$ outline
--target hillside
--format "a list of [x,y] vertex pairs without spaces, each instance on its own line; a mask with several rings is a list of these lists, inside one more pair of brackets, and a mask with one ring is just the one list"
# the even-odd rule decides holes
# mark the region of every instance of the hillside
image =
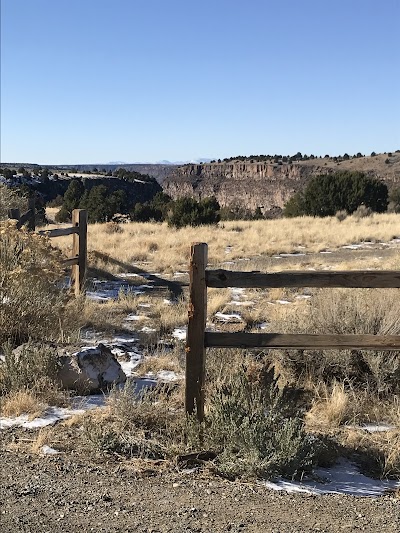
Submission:
[[337,161],[331,158],[322,158],[289,163],[266,161],[259,162],[243,161],[234,161],[183,166],[176,169],[163,181],[162,185],[165,192],[175,199],[184,196],[190,196],[199,199],[209,196],[215,196],[221,206],[239,206],[254,210],[259,206],[266,213],[277,208],[282,208],[289,198],[296,192],[301,189],[310,178],[315,175],[332,173],[339,170],[357,170],[384,180],[390,188],[400,183],[400,152],[389,155],[385,154]]

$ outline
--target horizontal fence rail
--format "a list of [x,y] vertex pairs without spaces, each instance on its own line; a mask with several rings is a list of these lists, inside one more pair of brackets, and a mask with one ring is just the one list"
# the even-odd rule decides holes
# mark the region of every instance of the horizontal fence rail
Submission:
[[359,349],[381,351],[389,351],[400,350],[400,335],[387,335],[303,334],[206,332],[207,303],[207,287],[216,288],[238,287],[243,288],[311,287],[318,288],[338,287],[347,288],[400,288],[400,271],[372,271],[368,270],[354,271],[290,271],[269,273],[228,271],[220,269],[216,270],[206,270],[208,251],[207,243],[194,243],[191,248],[190,264],[189,268],[190,284],[188,323],[186,346],[186,388],[185,392],[186,410],[190,414],[195,412],[200,422],[204,416],[204,396],[206,349],[210,347],[288,349],[298,350],[329,349]]
[[210,270],[206,272],[206,279],[207,287],[218,288],[236,287],[245,288],[269,288],[292,287],[311,287],[315,288],[328,287],[336,288],[340,287],[347,288],[400,288],[400,271],[371,271],[367,270],[357,271],[290,271],[274,273],[246,272],[240,272],[221,270]]
[[[78,296],[83,292],[86,277],[87,261],[87,210],[76,209],[72,211],[72,226],[64,228],[57,228],[49,230],[41,230],[36,233],[49,238],[53,238],[73,235],[73,256],[69,258],[62,260],[62,264],[66,267],[72,266],[72,273],[71,277],[75,295]],[[28,221],[28,229],[33,231],[35,228],[35,204],[33,199],[29,199],[29,210],[21,217],[19,209],[10,209],[8,213],[9,218],[16,220],[16,226],[19,230]]]
[[377,350],[400,350],[400,336],[356,335],[349,335],[337,334],[333,335],[307,334],[289,334],[267,333],[243,333],[205,332],[205,347],[222,347],[255,348],[267,347],[271,349],[354,349]]
[[50,238],[65,236],[67,236],[75,234],[79,234],[79,227],[73,226],[75,227],[59,228],[58,228],[50,230],[43,230],[36,232],[40,235],[46,236]]

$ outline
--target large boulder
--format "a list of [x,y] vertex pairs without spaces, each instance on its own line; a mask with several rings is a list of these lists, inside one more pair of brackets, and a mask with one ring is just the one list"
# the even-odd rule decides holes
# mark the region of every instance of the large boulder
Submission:
[[83,390],[88,392],[92,392],[109,389],[113,385],[124,383],[126,381],[126,377],[119,363],[109,348],[100,343],[97,347],[90,348],[86,348],[71,355],[64,355],[59,358],[61,363],[58,376],[62,384],[63,388]]

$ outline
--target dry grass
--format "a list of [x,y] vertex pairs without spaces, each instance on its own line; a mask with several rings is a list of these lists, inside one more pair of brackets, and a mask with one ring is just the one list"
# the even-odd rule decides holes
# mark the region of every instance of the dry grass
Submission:
[[183,369],[176,358],[171,354],[167,354],[163,355],[159,355],[149,356],[145,357],[135,369],[135,371],[141,375],[145,375],[150,373],[155,374],[163,370],[168,371],[172,371],[178,373],[183,371]]
[[15,209],[19,209],[21,214],[25,212],[28,204],[27,199],[20,196],[13,190],[6,185],[0,184],[0,220],[4,220],[8,218],[8,209],[12,208]]
[[350,452],[359,454],[359,458],[361,465],[367,473],[372,474],[378,477],[386,477],[399,479],[400,473],[400,431],[396,430],[381,432],[370,433],[359,429],[350,427],[351,428],[343,428],[337,437],[340,444],[342,446]]
[[32,453],[37,454],[42,453],[42,449],[44,445],[50,446],[54,437],[54,432],[53,428],[44,427],[46,428],[41,428],[31,444],[31,449]]
[[3,417],[17,417],[23,414],[31,415],[32,419],[42,415],[46,406],[38,397],[36,393],[28,390],[19,390],[8,394],[0,398],[0,411]]
[[[171,273],[187,267],[191,242],[207,242],[209,246],[209,263],[215,265],[228,261],[264,255],[270,256],[282,252],[317,252],[363,241],[388,241],[399,234],[400,214],[375,214],[361,219],[350,217],[340,223],[334,216],[321,219],[306,217],[294,219],[247,221],[228,221],[218,226],[189,227],[180,229],[169,228],[166,223],[128,223],[123,225],[121,233],[110,232],[107,224],[95,224],[89,225],[88,241],[89,251],[93,250],[109,256],[128,266],[136,263],[151,262],[153,271]],[[71,249],[71,238],[59,238],[56,243],[63,249]],[[108,267],[115,272],[125,270],[123,266],[109,263]]]
[[[207,350],[206,414],[215,422],[208,443],[226,442],[231,448],[220,469],[228,475],[240,472],[239,462],[246,463],[248,471],[263,472],[258,456],[250,457],[245,450],[232,459],[232,454],[238,447],[232,421],[246,401],[257,414],[256,400],[260,390],[264,393],[273,384],[280,399],[286,403],[285,414],[290,410],[305,421],[308,430],[332,436],[349,450],[357,451],[372,459],[378,473],[400,474],[399,442],[395,432],[385,435],[355,438],[348,425],[370,421],[400,423],[398,404],[390,399],[400,392],[400,358],[398,353],[347,351],[279,351]],[[279,252],[316,252],[362,241],[388,241],[399,234],[399,215],[387,214],[362,218],[348,217],[340,223],[335,217],[324,219],[307,218],[244,222],[225,222],[218,227],[171,229],[164,224],[132,223],[121,225],[121,231],[110,226],[97,224],[89,226],[90,263],[101,273],[159,271],[164,278],[179,270],[187,270],[190,244],[197,240],[209,243],[209,265],[244,270],[282,270],[282,263],[270,257]],[[207,321],[213,322],[216,311],[240,313],[244,321],[234,327],[248,331],[262,321],[268,323],[267,330],[279,332],[400,334],[400,310],[396,290],[309,290],[310,300],[296,299],[297,292],[292,289],[246,290],[242,299],[255,302],[247,307],[234,305],[231,289],[209,289]],[[160,410],[155,412],[154,401],[138,403],[126,388],[124,392],[115,394],[109,407],[100,414],[85,417],[84,430],[87,440],[101,450],[142,457],[168,458],[177,451],[192,450],[201,445],[198,433],[188,426],[181,416],[183,403],[182,392],[174,392],[174,399],[157,399]],[[153,291],[137,296],[127,295],[103,304],[89,302],[84,306],[86,324],[104,331],[131,327],[137,331],[144,325],[157,330],[149,342],[148,354],[137,370],[144,374],[161,370],[181,371],[183,364],[182,342],[171,355],[155,347],[158,339],[187,323],[187,290],[184,286],[182,298],[168,305],[164,300],[166,293]],[[399,268],[398,256],[386,254],[385,261],[371,255],[360,256],[351,252],[332,260],[328,254],[284,260],[286,269],[320,269]],[[260,421],[258,428],[241,426],[243,440],[261,438],[252,451],[263,445],[261,437],[265,428]],[[252,387],[240,395],[235,388],[239,374]],[[125,322],[128,313],[148,316],[141,322]],[[290,305],[280,305],[277,300],[290,300]],[[70,240],[60,239],[64,247],[70,245]],[[233,265],[223,264],[232,260],[237,262]]]

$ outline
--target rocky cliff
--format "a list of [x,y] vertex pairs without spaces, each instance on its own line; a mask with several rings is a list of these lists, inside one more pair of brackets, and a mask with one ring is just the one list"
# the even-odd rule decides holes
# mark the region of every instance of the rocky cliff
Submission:
[[375,157],[365,157],[339,162],[323,159],[317,159],[292,163],[252,162],[233,161],[228,163],[214,163],[182,166],[174,170],[162,183],[164,191],[174,199],[185,196],[189,196],[199,199],[215,195],[221,206],[240,206],[254,211],[257,207],[261,207],[263,212],[275,211],[277,207],[281,209],[290,197],[304,186],[311,177],[320,174],[326,174],[341,170],[359,170],[384,180],[389,187],[400,184],[400,154],[396,153],[388,159],[387,154],[381,154]]

